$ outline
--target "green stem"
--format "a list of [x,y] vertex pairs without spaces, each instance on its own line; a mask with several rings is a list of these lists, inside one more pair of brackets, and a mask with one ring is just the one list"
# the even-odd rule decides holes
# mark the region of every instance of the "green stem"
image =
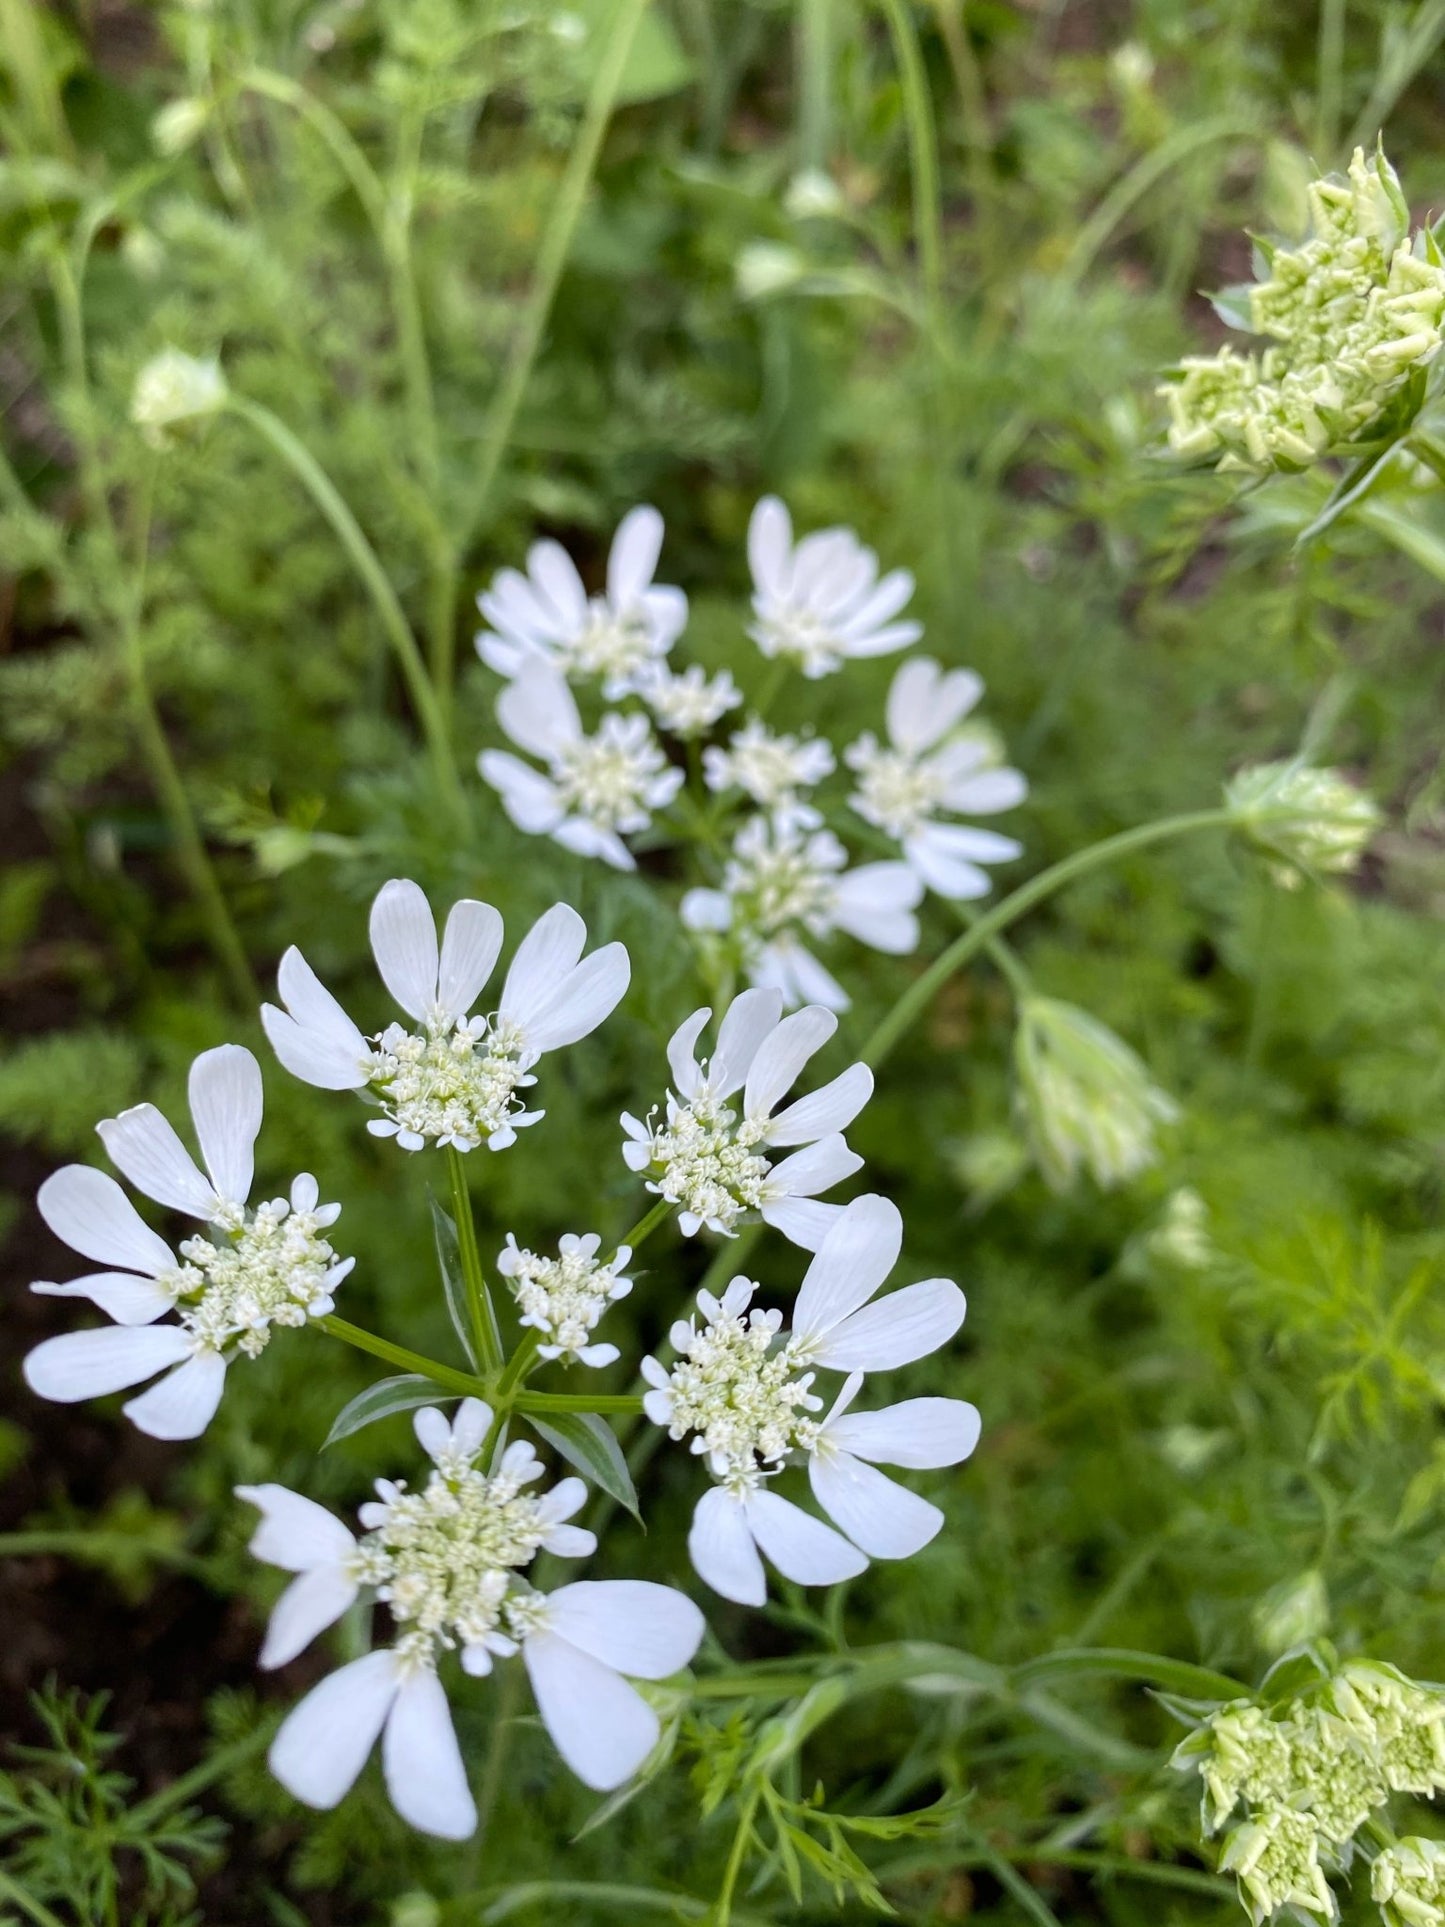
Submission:
[[899,72],[909,136],[914,226],[931,329],[937,331],[942,305],[942,222],[936,135],[928,79],[911,14],[905,0],[881,0],[887,18]]
[[745,1862],[747,1846],[752,1836],[754,1819],[762,1793],[762,1783],[754,1783],[744,1802],[716,1904],[717,1927],[727,1927],[731,1919],[733,1897]]
[[119,1559],[136,1560],[142,1558],[182,1571],[200,1579],[209,1576],[205,1561],[183,1550],[150,1543],[130,1533],[76,1528],[25,1530],[0,1534],[0,1558],[51,1555],[61,1555],[102,1566]]
[[523,1392],[512,1399],[512,1408],[525,1413],[531,1412],[543,1417],[551,1413],[611,1413],[637,1415],[643,1411],[642,1396],[629,1394],[603,1395],[584,1394],[574,1395]]
[[464,797],[452,757],[447,721],[416,641],[398,599],[372,547],[347,503],[306,446],[272,411],[251,399],[231,393],[226,404],[230,411],[249,423],[293,472],[340,540],[370,597],[398,663],[414,709],[426,736],[439,788],[461,818],[465,813]]
[[0,1898],[19,1909],[37,1927],[65,1927],[54,1913],[32,1898],[20,1884],[0,1871]]
[[[477,462],[475,487],[467,513],[461,518],[462,546],[481,521],[513,431],[610,120],[632,44],[649,0],[618,0],[595,75],[578,137],[573,147],[539,247],[532,282],[499,384],[490,406]],[[453,638],[449,638],[445,682],[450,683]]]
[[654,1204],[618,1241],[618,1249],[626,1247],[634,1253],[651,1234],[669,1215],[674,1207],[667,1199],[659,1198]]
[[449,1390],[490,1401],[493,1395],[492,1387],[486,1379],[459,1370],[392,1342],[332,1314],[314,1321],[323,1330],[358,1349],[407,1371],[424,1375]]
[[447,1145],[446,1156],[458,1245],[474,1342],[488,1376],[501,1369],[504,1361],[502,1342],[488,1295],[485,1274],[480,1256],[464,1158],[454,1145]]
[[981,916],[911,984],[875,1029],[859,1055],[876,1069],[920,1015],[943,984],[1018,918],[1061,887],[1138,849],[1185,834],[1228,826],[1234,818],[1228,809],[1221,807],[1178,815],[1127,830],[1078,851],[1030,880]]
[[1178,129],[1143,156],[1106,194],[1091,217],[1079,227],[1070,254],[1059,273],[1063,287],[1077,286],[1128,211],[1174,168],[1204,148],[1222,141],[1262,137],[1257,123],[1231,115],[1220,115]]

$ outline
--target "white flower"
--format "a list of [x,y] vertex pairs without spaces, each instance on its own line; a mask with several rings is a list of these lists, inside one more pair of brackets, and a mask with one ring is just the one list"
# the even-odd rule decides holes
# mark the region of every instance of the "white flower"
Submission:
[[585,1500],[583,1481],[570,1477],[539,1497],[526,1491],[543,1473],[530,1445],[514,1441],[487,1474],[475,1464],[491,1431],[493,1414],[482,1402],[467,1398],[451,1424],[435,1407],[417,1412],[414,1430],[435,1466],[421,1491],[378,1480],[378,1499],[362,1507],[360,1541],[325,1509],[277,1484],[237,1488],[263,1515],[251,1548],[259,1558],[297,1574],[274,1610],[259,1662],[265,1669],[285,1665],[348,1609],[363,1588],[387,1604],[399,1634],[395,1645],[343,1666],[310,1692],[286,1718],[270,1750],[271,1770],[296,1798],[318,1808],[333,1808],[351,1787],[380,1735],[388,1794],[404,1820],[441,1838],[467,1838],[477,1816],[436,1664],[444,1651],[460,1649],[463,1670],[478,1677],[522,1647],[544,1722],[569,1765],[592,1787],[615,1787],[636,1770],[657,1741],[657,1717],[619,1675],[660,1679],[688,1664],[704,1630],[696,1606],[667,1587],[627,1582],[573,1585],[543,1597],[518,1577],[540,1550],[575,1559],[596,1548],[593,1534],[565,1523]]
[[817,828],[823,819],[816,810],[800,801],[799,792],[812,788],[831,774],[837,765],[832,747],[825,739],[771,733],[756,716],[732,736],[726,747],[712,746],[703,751],[704,778],[708,788],[718,794],[739,789],[762,808],[800,828]]
[[732,932],[753,985],[778,988],[788,1006],[814,1002],[839,1012],[849,1007],[848,994],[800,939],[824,940],[839,929],[872,947],[890,954],[911,954],[921,933],[915,912],[924,888],[913,868],[901,861],[872,862],[848,870],[846,849],[829,830],[806,832],[796,820],[756,815],[737,833],[720,889],[695,889],[685,894],[680,911],[685,926],[695,932]]
[[812,680],[838,669],[845,660],[888,654],[919,639],[923,631],[918,621],[894,621],[913,593],[913,577],[907,570],[894,570],[879,580],[876,554],[862,545],[853,531],[842,527],[815,531],[794,545],[789,511],[778,498],[769,496],[757,503],[748,526],[748,553],[754,584],[753,607],[756,619],[748,632],[765,655],[793,661]]
[[[166,1118],[151,1104],[135,1107],[96,1127],[113,1163],[144,1195],[201,1221],[211,1234],[183,1240],[179,1257],[145,1224],[116,1180],[88,1166],[69,1165],[46,1179],[37,1200],[48,1227],[70,1247],[108,1268],[66,1284],[38,1283],[31,1288],[42,1295],[88,1298],[115,1321],[113,1325],[46,1339],[24,1361],[26,1382],[41,1396],[67,1404],[129,1388],[166,1371],[166,1376],[123,1408],[139,1429],[158,1439],[188,1439],[203,1433],[219,1404],[228,1362],[241,1352],[254,1357],[266,1346],[272,1324],[295,1327],[333,1310],[333,1290],[355,1262],[340,1259],[322,1234],[339,1217],[340,1205],[319,1206],[317,1181],[307,1173],[296,1177],[289,1196],[247,1209],[263,1103],[260,1069],[250,1051],[228,1044],[201,1054],[191,1066],[188,1101],[206,1172],[201,1171]],[[171,1310],[179,1322],[158,1323]]]
[[669,766],[644,714],[607,711],[593,736],[584,735],[576,702],[562,676],[544,660],[525,661],[497,701],[497,718],[514,744],[547,764],[545,773],[506,751],[484,750],[478,758],[479,773],[499,794],[512,821],[527,834],[546,834],[575,853],[599,857],[618,869],[632,870],[636,863],[621,837],[648,828],[653,813],[669,804],[684,781],[684,771]]
[[511,679],[529,662],[540,657],[572,681],[601,680],[608,701],[639,687],[639,676],[667,653],[687,624],[687,598],[680,589],[652,583],[663,536],[663,520],[656,510],[642,505],[629,512],[617,529],[609,557],[606,595],[589,599],[575,565],[556,541],[537,542],[528,553],[528,575],[504,568],[477,602],[491,628],[476,637],[477,652],[488,666]]
[[1445,1842],[1423,1837],[1408,1837],[1379,1851],[1371,1867],[1371,1892],[1382,1913],[1386,1927],[1445,1927]]
[[627,1296],[634,1281],[622,1274],[631,1254],[630,1246],[620,1246],[605,1266],[596,1257],[601,1241],[597,1234],[565,1234],[560,1240],[558,1258],[544,1258],[518,1247],[512,1233],[497,1260],[497,1270],[509,1283],[519,1308],[521,1325],[541,1332],[545,1342],[538,1346],[538,1356],[548,1360],[561,1358],[597,1368],[614,1362],[620,1354],[615,1344],[589,1344],[590,1335],[609,1304]]
[[661,727],[677,737],[688,738],[705,734],[729,711],[741,705],[744,697],[728,671],[723,670],[708,678],[700,665],[693,664],[681,673],[671,673],[663,663],[651,663],[647,674],[638,677],[637,690]]
[[376,895],[369,920],[372,949],[384,983],[416,1028],[393,1024],[372,1038],[365,1037],[293,946],[282,957],[277,982],[285,1010],[263,1006],[262,1023],[281,1063],[300,1079],[323,1088],[367,1091],[384,1113],[367,1128],[413,1151],[430,1142],[469,1150],[484,1140],[493,1151],[502,1149],[544,1112],[523,1110],[519,1092],[536,1084],[531,1069],[542,1055],[587,1036],[610,1014],[626,990],[631,969],[624,946],[612,942],[582,959],[587,927],[575,911],[559,903],[538,920],[516,951],[494,1015],[468,1015],[492,972],[502,944],[503,922],[495,908],[475,900],[460,899],[449,913],[439,952],[432,910],[417,883],[393,878]]
[[[951,1280],[927,1280],[870,1303],[899,1256],[902,1220],[889,1200],[873,1195],[856,1200],[837,1217],[809,1267],[798,1296],[791,1334],[783,1333],[781,1311],[749,1309],[756,1285],[735,1278],[720,1301],[704,1290],[697,1299],[705,1323],[678,1322],[669,1335],[678,1358],[670,1371],[653,1358],[644,1360],[645,1412],[675,1440],[687,1438],[720,1483],[698,1503],[688,1541],[694,1568],[715,1591],[742,1604],[762,1605],[767,1592],[761,1554],[796,1584],[829,1584],[862,1572],[870,1559],[908,1558],[933,1538],[944,1523],[941,1511],[875,1469],[878,1462],[917,1469],[956,1464],[971,1453],[979,1435],[979,1415],[969,1403],[941,1398],[916,1399],[872,1413],[849,1413],[867,1371],[891,1370],[935,1351],[956,1333],[966,1311],[963,1295]],[[825,1525],[770,1489],[769,1480],[793,1457],[806,1458],[813,1495],[834,1526]],[[822,1402],[812,1391],[816,1367],[849,1374],[827,1419],[817,1421]]]
[[904,858],[926,886],[949,898],[975,898],[986,894],[992,881],[979,865],[1010,860],[1022,854],[1021,844],[993,832],[936,820],[940,812],[990,814],[1016,807],[1028,793],[1024,777],[1012,768],[989,767],[993,751],[986,737],[959,733],[958,726],[983,694],[982,680],[968,669],[947,672],[929,658],[906,661],[895,674],[887,699],[886,718],[889,747],[881,747],[871,731],[863,735],[845,752],[845,760],[861,779],[849,802],[858,815],[899,842]]
[[[649,1173],[647,1188],[678,1207],[680,1229],[690,1237],[704,1227],[729,1236],[748,1212],[755,1212],[803,1249],[815,1249],[841,1207],[819,1203],[816,1196],[862,1167],[841,1134],[866,1104],[874,1086],[871,1070],[856,1063],[828,1083],[773,1115],[809,1059],[835,1034],[837,1018],[816,1005],[782,1017],[783,999],[775,988],[745,990],[729,1008],[720,1025],[715,1054],[699,1063],[693,1051],[712,1013],[705,1007],[695,1012],[672,1036],[667,1050],[674,1088],[667,1092],[664,1122],[624,1115],[624,1159],[632,1171]],[[775,1165],[767,1153],[791,1145],[802,1147]],[[731,1102],[742,1091],[741,1108]]]

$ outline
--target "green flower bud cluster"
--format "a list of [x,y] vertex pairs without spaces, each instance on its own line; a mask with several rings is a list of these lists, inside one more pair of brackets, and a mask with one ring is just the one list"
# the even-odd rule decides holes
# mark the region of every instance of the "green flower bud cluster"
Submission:
[[1445,260],[1429,230],[1409,236],[1409,213],[1396,176],[1381,150],[1369,159],[1357,148],[1345,179],[1326,177],[1310,184],[1310,236],[1295,249],[1259,244],[1258,255],[1267,277],[1221,298],[1221,312],[1271,345],[1243,353],[1228,345],[1212,357],[1186,357],[1176,378],[1159,391],[1169,403],[1169,448],[1184,459],[1214,458],[1219,469],[1300,469],[1366,434],[1414,373],[1432,362],[1445,339]]
[[[1200,1774],[1204,1789],[1202,1823],[1208,1835],[1226,1829],[1219,1868],[1237,1875],[1241,1900],[1256,1927],[1285,1908],[1332,1921],[1338,1910],[1328,1876],[1348,1872],[1358,1831],[1400,1791],[1426,1798],[1445,1790],[1445,1692],[1414,1682],[1394,1668],[1377,1662],[1350,1662],[1334,1674],[1320,1674],[1304,1693],[1280,1705],[1240,1699],[1211,1711],[1175,1751],[1173,1766]],[[1445,1849],[1428,1842],[1409,1841],[1381,1852],[1375,1860],[1374,1891],[1389,1927],[1445,1927]]]
[[1293,761],[1261,765],[1244,770],[1226,786],[1225,799],[1235,830],[1270,860],[1275,879],[1287,887],[1297,887],[1302,872],[1319,874],[1352,872],[1382,819],[1374,800],[1338,772]]
[[1106,1190],[1126,1181],[1158,1160],[1157,1129],[1175,1120],[1179,1113],[1172,1099],[1152,1082],[1143,1061],[1114,1033],[1080,1008],[1055,999],[1030,994],[1021,1001],[1014,1047],[1017,1107],[1035,1159],[1047,1182],[1058,1191],[1070,1188],[1082,1167]]

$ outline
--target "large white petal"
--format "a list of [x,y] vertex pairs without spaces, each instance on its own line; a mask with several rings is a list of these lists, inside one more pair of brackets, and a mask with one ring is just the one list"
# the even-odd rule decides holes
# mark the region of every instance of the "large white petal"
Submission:
[[793,938],[781,938],[763,947],[750,967],[750,978],[756,984],[774,984],[781,990],[787,1005],[817,1004],[834,1013],[850,1008],[850,999],[839,983],[809,950]]
[[191,1066],[188,1085],[189,1104],[203,1159],[215,1190],[221,1198],[241,1205],[248,1200],[254,1173],[254,1146],[262,1124],[263,1092],[260,1068],[252,1052],[240,1046],[224,1045],[198,1055]]
[[837,882],[834,915],[837,926],[864,943],[888,954],[909,954],[918,947],[919,931],[917,918],[912,913],[923,895],[923,884],[907,863],[885,861],[866,864],[845,873]]
[[780,992],[772,988],[753,988],[743,992],[732,1001],[720,1024],[717,1045],[709,1064],[708,1083],[713,1096],[724,1099],[740,1089],[758,1058],[768,1047],[769,1034],[780,1028],[783,1000]]
[[982,1426],[977,1408],[965,1401],[939,1397],[924,1397],[903,1401],[876,1411],[847,1413],[827,1425],[827,1436],[835,1445],[859,1458],[912,1469],[934,1468],[958,1464],[973,1452]]
[[505,1019],[526,1025],[547,1003],[580,959],[586,940],[586,925],[580,915],[567,904],[556,903],[533,924],[517,949],[505,979],[498,1012]]
[[[948,807],[962,813],[989,814],[1010,810],[1018,806],[1027,798],[1028,782],[1018,770],[1004,767],[982,771],[975,775],[962,779],[950,786],[947,798]],[[1016,845],[1013,854],[1018,854]]]
[[657,1742],[660,1727],[655,1713],[618,1673],[554,1633],[543,1631],[524,1641],[523,1654],[541,1717],[565,1762],[585,1785],[604,1792],[622,1784],[641,1766]]
[[543,1053],[571,1044],[590,1034],[610,1015],[625,994],[630,980],[630,961],[625,946],[618,941],[601,947],[578,964],[525,1024],[526,1047]]
[[417,1670],[405,1680],[395,1698],[383,1734],[383,1771],[394,1808],[408,1823],[429,1834],[449,1840],[466,1839],[475,1829],[477,1817],[443,1686],[432,1670]]
[[438,1004],[450,1019],[466,1015],[484,987],[496,963],[503,939],[503,919],[493,906],[476,900],[463,898],[454,904],[447,918],[441,951],[437,995]]
[[52,1174],[41,1186],[36,1201],[42,1217],[53,1233],[74,1250],[94,1261],[156,1275],[175,1269],[176,1259],[166,1242],[143,1222],[130,1199],[112,1177],[89,1166],[69,1165]]
[[773,1167],[765,1184],[769,1198],[786,1195],[809,1196],[828,1189],[862,1168],[863,1159],[849,1148],[841,1134],[834,1134],[792,1153]]
[[952,850],[940,838],[938,833],[944,826],[927,823],[907,837],[902,845],[905,857],[922,881],[940,896],[956,901],[975,900],[988,894],[992,887],[992,877],[972,860]]
[[788,510],[778,497],[766,496],[757,503],[750,518],[747,540],[748,559],[755,587],[768,598],[785,599],[792,587],[792,525]]
[[611,546],[607,572],[607,594],[613,608],[623,613],[639,600],[651,582],[659,559],[664,530],[663,518],[655,508],[644,504],[630,510],[618,527]]
[[912,573],[904,569],[895,569],[882,577],[857,606],[850,610],[840,625],[839,633],[844,640],[851,642],[875,636],[897,615],[912,597],[915,585]]
[[496,750],[485,750],[479,756],[476,764],[484,780],[500,795],[505,809],[514,824],[526,834],[550,834],[565,817],[565,808],[556,786],[550,778],[510,753]]
[[390,1650],[378,1650],[348,1664],[321,1681],[290,1713],[278,1731],[269,1753],[270,1770],[293,1796],[314,1808],[333,1809],[354,1784],[384,1724],[401,1683],[396,1658]]
[[206,1221],[213,1215],[217,1200],[211,1183],[203,1176],[170,1123],[155,1106],[147,1103],[123,1111],[118,1117],[101,1122],[96,1128],[113,1163],[138,1189],[156,1201]]
[[330,1511],[304,1496],[276,1483],[236,1487],[236,1495],[259,1509],[262,1516],[248,1547],[251,1553],[262,1561],[295,1573],[345,1561],[356,1548],[352,1533]]
[[903,1230],[901,1214],[891,1200],[874,1193],[852,1200],[835,1222],[816,1253],[799,1289],[791,1325],[797,1341],[810,1345],[867,1302],[881,1286],[897,1261],[901,1250]]
[[685,928],[693,932],[726,931],[731,925],[733,910],[730,898],[722,891],[704,888],[695,888],[685,893],[680,905],[679,914]]
[[850,631],[846,638],[846,654],[851,658],[869,658],[891,653],[920,639],[923,633],[922,623],[910,620],[892,624],[855,637]]
[[807,1061],[831,1038],[837,1028],[837,1018],[830,1009],[812,1004],[782,1019],[755,1055],[748,1074],[744,1099],[744,1112],[751,1120],[767,1117],[796,1080]]
[[913,658],[902,664],[894,676],[887,699],[886,714],[888,736],[896,748],[916,754],[923,752],[947,734],[977,702],[983,691],[982,679],[966,668],[943,674],[939,664],[928,658]]
[[760,1212],[763,1221],[777,1230],[797,1247],[810,1253],[816,1252],[844,1207],[839,1205],[824,1203],[811,1199],[784,1197],[765,1201]]
[[193,1340],[178,1325],[126,1327],[117,1325],[66,1334],[44,1341],[27,1355],[22,1368],[26,1382],[37,1395],[57,1402],[72,1403],[129,1388],[190,1356]]
[[865,1306],[834,1326],[809,1348],[811,1361],[840,1371],[888,1371],[930,1354],[952,1338],[964,1321],[967,1304],[963,1293],[953,1281],[936,1279],[914,1284]]
[[698,1502],[688,1536],[689,1555],[695,1570],[708,1586],[726,1598],[745,1605],[761,1606],[766,1600],[766,1576],[741,1502],[720,1487],[711,1488]]
[[293,945],[283,955],[278,971],[278,990],[286,1011],[265,1004],[261,1013],[264,1028],[282,1064],[303,1080],[326,1089],[361,1088],[367,1081],[368,1047],[362,1033]]
[[428,899],[418,884],[408,879],[392,879],[382,886],[373,903],[369,923],[370,941],[378,970],[388,990],[404,1012],[418,1022],[424,1022],[437,1003],[439,963],[436,924]]
[[575,565],[565,550],[555,540],[545,539],[531,545],[527,558],[528,569],[534,584],[552,613],[549,634],[553,640],[567,640],[585,620],[587,613],[586,591]]
[[324,1630],[336,1622],[356,1599],[358,1586],[339,1566],[322,1565],[301,1573],[283,1592],[273,1610],[258,1661],[260,1669],[271,1670],[287,1664],[298,1655]]
[[844,1130],[863,1109],[874,1091],[874,1076],[869,1066],[856,1063],[825,1085],[793,1103],[775,1117],[767,1133],[767,1143],[780,1147],[808,1143]]
[[227,1364],[220,1352],[206,1351],[196,1354],[124,1406],[122,1411],[146,1435],[165,1441],[178,1441],[199,1437],[213,1418],[223,1393]]
[[550,764],[561,751],[579,740],[583,732],[576,703],[561,673],[544,659],[538,658],[524,662],[515,679],[505,687],[497,699],[496,715],[504,731],[518,747]]
[[683,1100],[692,1099],[699,1087],[699,1074],[696,1058],[696,1047],[700,1036],[711,1016],[711,1008],[704,1007],[696,1011],[679,1026],[670,1039],[666,1049],[673,1090]]
[[750,1495],[745,1502],[746,1518],[759,1548],[783,1576],[801,1585],[829,1585],[857,1575],[867,1568],[867,1558],[838,1533],[797,1506],[764,1488]]
[[82,1298],[94,1303],[117,1324],[135,1326],[151,1324],[172,1308],[172,1299],[153,1279],[126,1272],[99,1272],[65,1283],[37,1282],[30,1288],[38,1295],[66,1298]]
[[935,1536],[945,1521],[942,1511],[875,1469],[843,1452],[814,1454],[809,1463],[810,1486],[821,1507],[848,1538],[873,1558],[898,1559],[912,1556]]
[[662,1679],[680,1670],[692,1660],[706,1627],[698,1606],[678,1590],[649,1581],[578,1581],[549,1595],[548,1629],[597,1661],[622,1674],[637,1678]]

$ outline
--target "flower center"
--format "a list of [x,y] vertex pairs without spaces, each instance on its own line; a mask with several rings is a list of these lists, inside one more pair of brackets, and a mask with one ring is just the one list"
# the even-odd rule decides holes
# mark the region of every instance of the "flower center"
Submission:
[[561,1353],[577,1353],[585,1345],[614,1294],[618,1282],[612,1268],[600,1265],[595,1257],[576,1249],[551,1259],[523,1250],[507,1255],[507,1275],[521,1314],[520,1322],[539,1331]]
[[234,1343],[249,1356],[257,1356],[268,1343],[271,1325],[302,1326],[309,1318],[325,1316],[334,1308],[330,1290],[337,1254],[319,1230],[314,1214],[291,1209],[283,1199],[261,1205],[248,1221],[221,1225],[222,1242],[214,1243],[202,1234],[187,1239],[178,1247],[186,1263],[161,1282],[174,1296],[181,1321],[204,1349],[222,1352]]
[[[665,767],[666,758],[647,732],[644,719],[606,715],[595,735],[569,744],[558,753],[552,776],[565,807],[600,828],[618,832],[630,832],[645,828],[650,820],[648,797],[652,779]],[[641,731],[626,725],[642,723]]]
[[416,1140],[410,1149],[429,1139],[465,1150],[516,1124],[522,1103],[516,1092],[536,1081],[527,1074],[521,1036],[514,1036],[478,1017],[430,1023],[425,1030],[412,1033],[395,1024],[374,1038],[370,1083],[402,1141]]
[[762,937],[770,937],[792,923],[828,925],[837,898],[832,874],[846,860],[839,848],[835,863],[830,839],[813,838],[805,842],[787,840],[768,845],[760,843],[729,861],[724,883],[745,928]]
[[590,605],[586,625],[561,653],[565,672],[572,677],[588,679],[607,678],[628,679],[655,654],[653,635],[646,621],[638,614],[619,614],[604,600],[595,598]]
[[947,783],[938,771],[902,751],[874,747],[856,752],[852,761],[859,777],[859,788],[852,802],[861,816],[899,840],[913,833],[935,813],[943,800]]
[[812,1372],[799,1373],[791,1342],[773,1349],[779,1314],[754,1311],[745,1318],[718,1307],[702,1330],[693,1330],[668,1378],[672,1404],[669,1435],[676,1440],[693,1431],[719,1476],[733,1475],[741,1485],[755,1484],[758,1465],[778,1462],[794,1449],[809,1449],[817,1440],[818,1424],[803,1414],[821,1409],[821,1400],[811,1397]]
[[792,658],[806,671],[825,673],[838,667],[842,659],[838,652],[836,633],[825,620],[806,607],[789,605],[761,617],[753,634],[766,655]]
[[653,1165],[660,1169],[656,1185],[658,1194],[718,1232],[731,1232],[745,1211],[760,1207],[770,1164],[754,1147],[762,1141],[767,1123],[740,1122],[736,1111],[704,1093],[685,1106],[669,1098],[667,1125],[651,1135]]

